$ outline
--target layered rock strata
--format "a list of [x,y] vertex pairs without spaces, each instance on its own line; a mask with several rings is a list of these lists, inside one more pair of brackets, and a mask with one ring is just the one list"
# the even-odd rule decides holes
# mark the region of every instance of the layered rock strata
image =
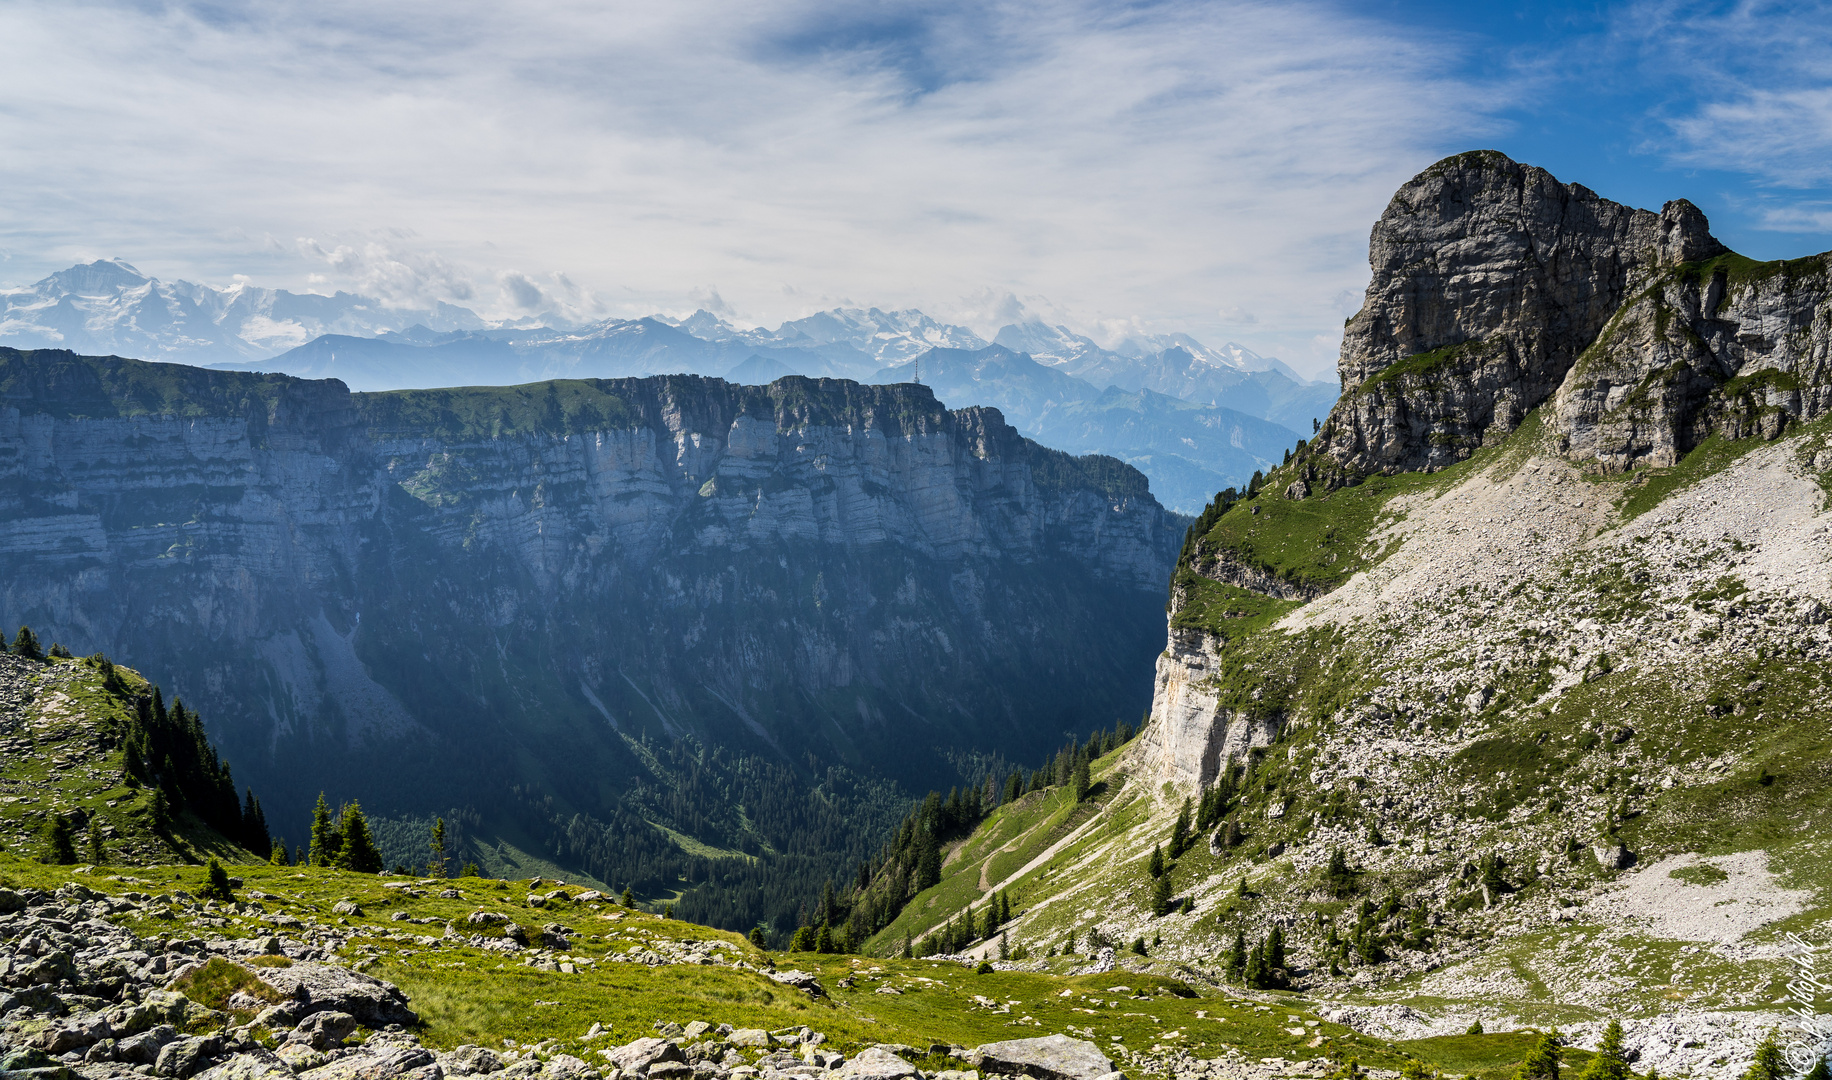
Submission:
[[[1140,473],[1110,459],[1072,458],[1022,440],[992,409],[944,410],[924,388],[788,378],[763,388],[689,376],[352,396],[340,384],[75,356],[0,351],[0,617],[78,650],[130,656],[207,717],[238,769],[272,805],[306,805],[321,787],[342,787],[386,808],[403,788],[462,804],[482,779],[551,783],[591,806],[640,766],[642,733],[685,735],[805,761],[808,753],[921,782],[946,779],[945,747],[1016,754],[1143,706],[1145,687],[1125,674],[1143,667],[1181,524],[1152,499]],[[386,758],[345,752],[368,745],[417,747]]]

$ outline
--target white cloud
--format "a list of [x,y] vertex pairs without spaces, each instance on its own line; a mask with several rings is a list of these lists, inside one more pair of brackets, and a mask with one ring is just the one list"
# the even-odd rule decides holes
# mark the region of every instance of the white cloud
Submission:
[[1832,3],[1777,0],[1741,0],[1726,7],[1679,0],[1653,0],[1632,5],[1615,20],[1615,36],[1636,58],[1636,69],[1654,80],[1683,80],[1688,92],[1662,118],[1677,140],[1651,140],[1645,148],[1682,165],[1746,173],[1777,187],[1802,188],[1832,186]]
[[[93,248],[126,255],[150,272],[210,280],[250,271],[268,285],[303,284],[313,271],[403,305],[437,298],[524,311],[529,289],[581,311],[626,315],[690,308],[707,280],[734,314],[769,324],[845,296],[873,306],[945,309],[977,291],[1052,299],[1060,320],[1086,332],[1121,325],[1225,337],[1228,311],[1254,312],[1252,347],[1314,371],[1333,362],[1313,341],[1340,318],[1329,298],[1365,282],[1365,235],[1395,186],[1440,154],[1482,141],[1503,91],[1448,76],[1443,58],[1458,41],[1370,20],[1335,5],[1184,1],[1122,6],[1082,0],[941,3],[897,9],[815,0],[601,4],[575,0],[505,6],[467,0],[219,6],[19,0],[0,9],[0,39],[9,41],[9,107],[2,112],[0,243],[51,268]],[[253,237],[316,236],[292,263]],[[565,266],[573,300],[541,270]]]

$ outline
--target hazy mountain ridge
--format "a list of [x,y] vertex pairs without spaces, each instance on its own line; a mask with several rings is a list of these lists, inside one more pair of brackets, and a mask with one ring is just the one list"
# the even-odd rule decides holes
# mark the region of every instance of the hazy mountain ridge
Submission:
[[1041,443],[1073,453],[1104,452],[1136,466],[1151,478],[1155,497],[1178,512],[1196,513],[1224,488],[1245,488],[1253,474],[1275,467],[1300,437],[1296,431],[1232,409],[1189,401],[1143,389],[1128,392],[1114,385],[1101,391],[1059,366],[1048,366],[1003,346],[995,345],[972,351],[935,349],[906,364],[883,369],[873,377],[876,382],[908,382],[919,364],[923,380],[944,402],[986,404],[1000,409],[1009,422]]

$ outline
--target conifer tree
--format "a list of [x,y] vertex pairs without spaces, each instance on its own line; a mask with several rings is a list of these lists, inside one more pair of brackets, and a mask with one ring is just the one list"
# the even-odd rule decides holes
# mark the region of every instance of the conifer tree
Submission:
[[247,788],[241,812],[241,841],[252,853],[270,849],[271,842],[263,811],[258,799],[254,795],[251,788]]
[[1248,957],[1244,930],[1238,930],[1230,950],[1226,964],[1226,972],[1228,977],[1236,981],[1243,981]]
[[1555,1028],[1542,1035],[1515,1074],[1516,1080],[1559,1080],[1561,1069],[1560,1034]]
[[1285,954],[1283,937],[1281,928],[1276,924],[1270,929],[1267,939],[1266,952],[1268,969],[1275,971],[1282,971],[1285,967]]
[[748,939],[758,950],[767,950],[767,942],[766,931],[763,925],[760,923],[753,926],[749,932]]
[[620,901],[623,908],[630,909],[634,907],[634,896],[631,886],[626,886],[621,895]]
[[815,944],[815,951],[824,954],[831,954],[836,951],[835,940],[827,923],[823,922],[820,926],[816,935]]
[[1076,802],[1084,801],[1088,796],[1091,786],[1090,767],[1087,760],[1083,759],[1076,763],[1073,774],[1073,783],[1074,797]]
[[1748,1070],[1742,1075],[1742,1080],[1786,1080],[1789,1074],[1775,1031],[1771,1029],[1756,1049],[1755,1058]]
[[1002,890],[999,894],[1000,914],[999,920],[1001,925],[1008,924],[1011,920],[1011,912],[1008,894]]
[[916,887],[919,892],[940,883],[941,857],[938,843],[933,833],[925,829],[920,832],[917,865]]
[[362,873],[379,874],[384,868],[384,861],[376,846],[359,803],[353,801],[340,811],[338,830],[342,840],[336,863],[338,868]]
[[72,827],[68,820],[57,814],[50,814],[43,831],[41,861],[53,865],[73,865],[77,860]]
[[342,846],[341,839],[335,826],[324,794],[321,790],[314,809],[310,837],[309,862],[311,866],[326,867],[333,865],[338,857]]
[[1163,852],[1158,845],[1154,845],[1153,851],[1148,863],[1148,872],[1152,878],[1161,878],[1165,871]]
[[429,844],[431,857],[428,867],[428,876],[434,878],[443,878],[447,877],[446,828],[442,817],[436,817],[431,827]]
[[287,866],[292,864],[288,856],[288,849],[283,839],[277,837],[273,842],[269,859],[270,865],[281,866]]
[[1607,1027],[1598,1050],[1593,1056],[1580,1075],[1580,1080],[1629,1080],[1632,1074],[1623,1049],[1623,1032],[1619,1020],[1612,1019]]
[[1172,898],[1171,879],[1169,874],[1162,874],[1154,879],[1151,908],[1154,917],[1161,917],[1170,913],[1172,906]]
[[227,873],[217,860],[213,858],[208,861],[206,883],[199,889],[199,895],[207,899],[229,902],[234,900],[230,879]]
[[92,815],[89,820],[87,834],[89,861],[95,865],[104,865],[107,861],[105,846],[100,817]]
[[1186,796],[1174,825],[1170,843],[1170,858],[1175,859],[1181,857],[1188,845],[1192,823],[1190,799]]
[[1221,831],[1220,839],[1224,850],[1236,847],[1241,843],[1242,836],[1238,820],[1230,818]]
[[27,660],[38,661],[43,661],[45,658],[36,635],[27,626],[21,625],[12,644],[10,651],[15,655]]

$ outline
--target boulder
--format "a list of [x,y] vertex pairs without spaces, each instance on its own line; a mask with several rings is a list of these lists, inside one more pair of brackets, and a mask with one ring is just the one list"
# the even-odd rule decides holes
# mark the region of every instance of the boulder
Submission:
[[316,1050],[327,1051],[341,1047],[343,1040],[353,1033],[358,1026],[357,1018],[347,1013],[327,1010],[310,1014],[303,1019],[287,1037],[287,1042],[302,1042]]
[[328,1053],[315,1049],[305,1042],[288,1042],[281,1045],[276,1051],[277,1056],[295,1073],[308,1071],[329,1063],[332,1059]]
[[836,1072],[836,1076],[858,1080],[908,1080],[918,1075],[919,1070],[902,1057],[876,1046],[864,1050],[843,1064]]
[[79,1017],[74,1017],[44,1029],[30,1039],[30,1044],[44,1050],[49,1054],[56,1056],[79,1050],[85,1050],[100,1040],[111,1037],[113,1033],[106,1019],[99,1014],[87,1014]]
[[291,1080],[293,1074],[291,1063],[276,1053],[258,1047],[252,1050],[236,1053],[200,1074],[197,1080]]
[[408,1006],[408,999],[397,987],[373,977],[328,964],[301,961],[285,968],[264,969],[262,978],[277,990],[300,1004],[302,1016],[321,1011],[349,1013],[359,1024],[375,1029],[393,1025],[414,1025],[419,1018]]
[[647,1075],[650,1080],[688,1080],[695,1075],[695,1067],[685,1062],[658,1062],[650,1066]]
[[206,1070],[214,1059],[222,1053],[222,1042],[219,1037],[179,1037],[160,1049],[153,1067],[155,1075],[183,1080]]
[[792,970],[768,972],[768,977],[774,981],[788,985],[803,991],[816,998],[825,996],[826,992],[813,974],[798,970]]
[[337,915],[342,916],[360,917],[364,914],[363,909],[354,900],[344,899],[333,905],[332,912]]
[[1115,1071],[1113,1063],[1094,1043],[1058,1034],[1048,1036],[981,1045],[970,1056],[970,1060],[984,1073],[1016,1076],[1023,1074],[1042,1080],[1098,1080]]
[[178,1037],[178,1029],[168,1024],[162,1024],[119,1040],[115,1047],[115,1060],[135,1064],[154,1064],[161,1050]]
[[441,1057],[441,1063],[448,1073],[462,1076],[485,1075],[501,1071],[504,1067],[501,1057],[489,1049],[465,1043]]
[[431,1052],[409,1040],[393,1040],[375,1037],[360,1050],[298,1075],[311,1080],[438,1080],[444,1074]]
[[10,889],[0,889],[0,914],[10,914],[24,909],[27,905],[25,898],[18,893]]
[[548,949],[556,951],[566,951],[570,946],[568,935],[572,932],[562,925],[549,923],[543,927],[541,938],[542,947]]
[[772,1044],[771,1036],[765,1031],[761,1029],[734,1029],[727,1037],[727,1041],[735,1046],[757,1048],[769,1048]]
[[679,1045],[671,1040],[647,1036],[619,1047],[601,1052],[610,1062],[623,1071],[647,1075],[654,1065],[666,1062],[685,1062],[685,1057]]

